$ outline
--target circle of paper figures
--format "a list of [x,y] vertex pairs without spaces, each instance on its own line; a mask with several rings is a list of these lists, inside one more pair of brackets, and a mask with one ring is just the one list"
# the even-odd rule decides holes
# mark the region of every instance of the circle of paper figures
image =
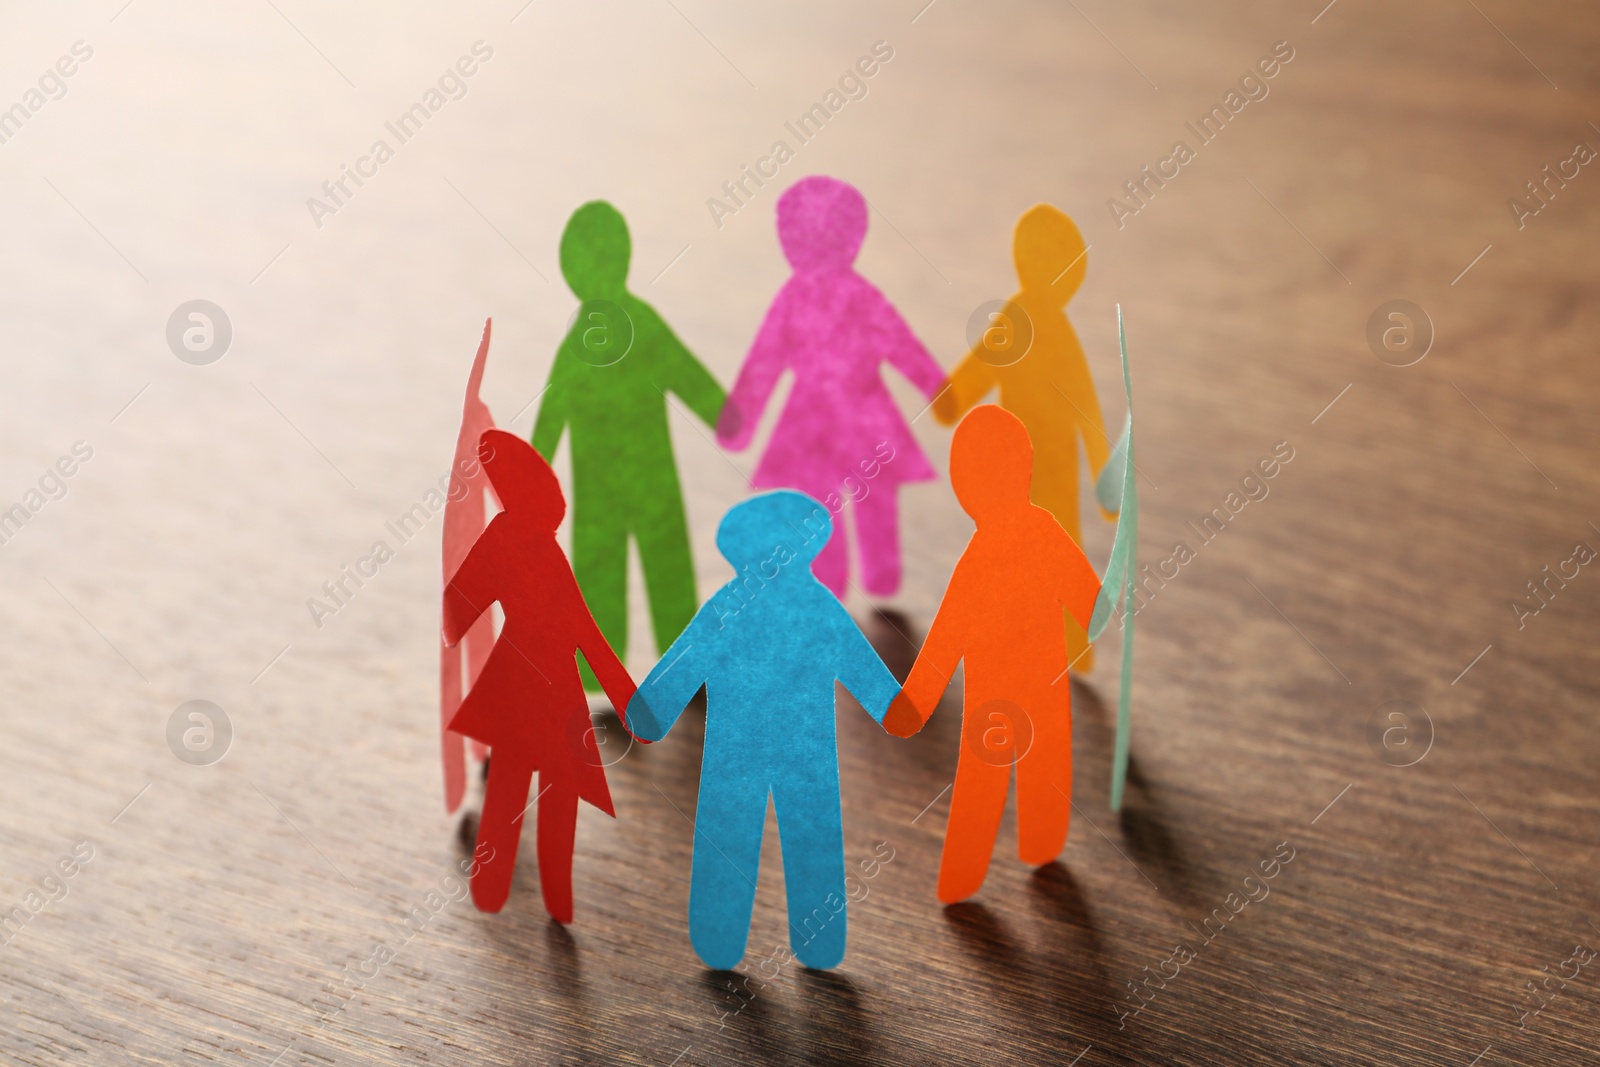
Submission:
[[[969,351],[947,376],[883,293],[853,267],[868,230],[868,203],[845,181],[813,175],[792,185],[776,203],[778,239],[792,272],[767,308],[730,393],[723,389],[650,305],[627,289],[631,242],[622,214],[603,200],[579,206],[561,235],[560,268],[579,305],[556,352],[529,442],[497,428],[479,395],[491,332],[487,322],[468,379],[445,516],[440,728],[447,809],[459,808],[466,790],[468,741],[493,757],[477,831],[472,896],[479,909],[497,912],[508,899],[524,818],[533,809],[543,904],[558,923],[573,919],[572,854],[580,798],[614,816],[605,772],[639,742],[661,741],[696,694],[705,693],[707,723],[690,879],[689,934],[707,966],[731,969],[745,953],[768,801],[776,806],[794,955],[810,968],[832,968],[844,958],[847,924],[834,684],[839,681],[887,732],[908,738],[934,713],[958,665],[965,666],[962,734],[938,883],[940,901],[965,900],[983,885],[1014,770],[1020,860],[1049,864],[1065,845],[1071,814],[1071,671],[1090,669],[1093,645],[1120,606],[1124,639],[1111,805],[1119,807],[1127,766],[1133,619],[1124,602],[1132,587],[1138,510],[1132,458],[1131,378],[1117,312],[1128,420],[1117,444],[1108,439],[1085,357],[1064,309],[1087,275],[1086,246],[1072,219],[1047,204],[1029,209],[1015,227],[1016,295],[980,306],[969,326]],[[895,594],[901,582],[897,487],[936,477],[882,378],[885,363],[912,381],[941,422],[952,425],[950,484],[975,526],[904,685],[896,681],[841,602],[850,587],[876,598]],[[749,447],[781,378],[794,380],[750,483],[757,492],[725,513],[715,540],[735,576],[699,603],[682,494],[667,422],[670,393],[733,451]],[[659,660],[636,689],[626,669],[628,544],[637,547]],[[1080,438],[1104,516],[1118,524],[1103,583],[1081,550],[1077,505]],[[569,440],[573,510],[571,563],[556,539],[568,499],[550,465],[563,438]],[[621,719],[613,729],[592,721],[585,691],[602,689]],[[498,601],[505,619],[497,636],[489,607]]]

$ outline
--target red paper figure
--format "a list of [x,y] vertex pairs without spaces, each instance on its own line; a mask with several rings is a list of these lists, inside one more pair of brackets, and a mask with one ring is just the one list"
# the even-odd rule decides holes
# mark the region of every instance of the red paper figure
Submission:
[[[483,533],[486,521],[485,491],[492,492],[476,454],[480,437],[494,425],[490,411],[478,396],[489,344],[492,320],[487,320],[469,378],[444,512],[442,545],[443,579],[446,584],[465,558],[473,542]],[[465,739],[448,727],[461,704],[463,693],[475,683],[488,659],[494,640],[493,619],[485,613],[467,632],[461,647],[440,646],[441,746],[446,806],[449,813],[459,809],[466,785]],[[483,744],[474,743],[474,755],[481,759],[485,753]]]
[[542,892],[547,911],[559,923],[572,921],[572,858],[579,798],[615,816],[575,656],[580,650],[618,712],[623,715],[636,687],[597,627],[555,536],[567,505],[554,472],[528,443],[503,430],[489,430],[480,441],[479,456],[502,506],[445,588],[444,640],[452,646],[499,600],[505,620],[482,673],[449,726],[452,730],[490,745],[492,760],[478,837],[479,855],[491,850],[470,883],[474,902],[482,911],[498,911],[508,897],[534,770],[539,772],[537,847]]

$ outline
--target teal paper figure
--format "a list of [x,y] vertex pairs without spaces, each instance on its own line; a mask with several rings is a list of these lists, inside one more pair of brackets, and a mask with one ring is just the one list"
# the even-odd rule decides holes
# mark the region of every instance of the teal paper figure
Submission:
[[1121,809],[1129,763],[1131,736],[1131,694],[1135,613],[1130,608],[1136,582],[1139,509],[1133,454],[1133,411],[1130,374],[1121,305],[1117,306],[1119,349],[1128,410],[1123,432],[1096,484],[1096,496],[1102,508],[1120,515],[1114,538],[1113,547],[1087,632],[1091,641],[1097,640],[1109,625],[1119,603],[1122,607],[1123,633],[1117,720],[1114,748],[1110,805],[1113,812]]
[[[669,431],[666,393],[673,392],[710,428],[716,424],[727,394],[650,306],[626,289],[631,240],[623,216],[606,201],[588,201],[568,221],[559,246],[562,273],[581,303],[574,323],[558,349],[532,433],[532,446],[552,462],[563,434],[570,428],[573,508],[573,569],[589,608],[619,659],[627,656],[627,550],[630,539],[636,544],[643,571],[657,650],[664,649],[677,637],[694,613],[698,601],[683,501]],[[582,672],[587,689],[598,688],[586,663]]]
[[900,687],[839,601],[812,573],[811,565],[835,531],[829,511],[807,495],[784,489],[754,497],[731,508],[718,528],[717,545],[737,574],[704,605],[650,673],[628,706],[626,724],[637,737],[651,742],[664,736],[702,685],[706,688],[706,733],[691,874],[688,927],[695,950],[708,967],[729,969],[740,961],[746,948],[769,794],[777,810],[792,948],[807,968],[833,968],[844,958],[846,936],[846,895],[835,716],[835,681],[841,682],[879,724]]

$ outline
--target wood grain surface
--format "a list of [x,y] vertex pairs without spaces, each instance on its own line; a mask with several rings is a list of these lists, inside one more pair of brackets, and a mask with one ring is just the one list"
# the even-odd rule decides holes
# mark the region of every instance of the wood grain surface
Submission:
[[[1600,571],[1571,561],[1580,542],[1600,550],[1596,261],[1600,168],[1571,161],[1578,142],[1600,149],[1599,23],[1589,5],[1498,0],[932,4],[493,3],[316,5],[101,1],[5,7],[0,105],[29,111],[0,149],[7,232],[0,244],[0,511],[21,502],[29,518],[1,544],[0,758],[0,1059],[17,1064],[1278,1064],[1557,1065],[1600,1062],[1600,975],[1574,948],[1598,945]],[[586,198],[611,198],[633,227],[632,285],[727,383],[786,272],[771,224],[776,193],[808,172],[851,179],[875,209],[860,263],[947,367],[963,352],[973,309],[1012,292],[1011,224],[1039,200],[1072,213],[1090,244],[1088,282],[1070,306],[1113,426],[1121,421],[1113,308],[1124,305],[1138,406],[1143,564],[1169,563],[1138,616],[1132,775],[1123,812],[1107,809],[1117,635],[1108,636],[1096,670],[1074,682],[1075,816],[1061,861],[1036,871],[1019,864],[1008,813],[987,884],[970,903],[941,908],[933,890],[957,751],[959,694],[910,742],[889,738],[846,698],[838,709],[847,862],[872,861],[836,973],[771,964],[749,985],[701,966],[687,941],[686,908],[703,717],[646,750],[606,734],[616,821],[585,809],[578,830],[576,923],[561,929],[544,916],[529,842],[506,911],[486,916],[459,899],[460,827],[442,808],[436,736],[439,517],[400,540],[385,525],[425,498],[449,465],[463,382],[485,316],[496,318],[484,394],[500,423],[523,433],[573,304],[555,259],[563,221]],[[902,670],[971,529],[944,481],[904,490],[904,592],[888,603],[848,605]],[[671,413],[703,596],[726,577],[711,536],[759,453],[722,454],[685,409]],[[894,54],[738,211],[716,221],[706,206],[881,40]],[[229,350],[205,367],[175,359],[166,322],[188,299],[214,300],[233,324]],[[221,706],[232,729],[220,762],[191,766],[167,742],[174,710],[196,698]],[[770,817],[748,959],[753,973],[786,942],[780,853]],[[1392,299],[1421,307],[1433,339],[1419,362],[1369,346],[1368,319]],[[1282,41],[1293,54],[1208,144],[1188,132]],[[319,625],[306,603],[382,539],[395,556]],[[1194,156],[1120,221],[1107,204],[1183,139]],[[401,144],[385,126],[442,86],[439,108]],[[307,206],[346,166],[374,171],[322,213]],[[636,600],[627,663],[640,676],[654,656]],[[914,429],[942,471],[950,438],[929,416]],[[1239,905],[1249,875],[1284,854],[1264,898]],[[1241,482],[1278,447],[1293,451],[1263,490]],[[1111,527],[1086,516],[1085,551],[1103,564]],[[78,441],[93,453],[60,482],[47,475]],[[66,78],[46,77],[80,40],[93,52]],[[1204,543],[1189,525],[1216,508],[1228,525]],[[1162,972],[1136,1016],[1130,985]],[[909,417],[922,403],[891,382]]]

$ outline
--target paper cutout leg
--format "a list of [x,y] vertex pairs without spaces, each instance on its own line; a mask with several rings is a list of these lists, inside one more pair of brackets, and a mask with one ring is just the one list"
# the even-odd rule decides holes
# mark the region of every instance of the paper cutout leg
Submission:
[[898,525],[897,485],[870,488],[867,495],[852,505],[861,569],[863,589],[869,595],[886,597],[894,594],[899,588],[902,569]]
[[847,923],[840,796],[837,774],[830,776],[823,774],[796,775],[774,788],[773,799],[776,808],[783,862],[792,950],[804,965],[818,970],[836,967],[845,955]]
[[685,513],[679,495],[675,493],[652,503],[652,516],[635,527],[636,542],[643,572],[657,652],[662,654],[682,632],[699,606]]
[[1068,836],[1071,810],[1072,761],[1070,688],[1064,680],[1030,708],[1032,731],[1032,746],[1016,765],[1018,854],[1021,861],[1031,866],[1040,866],[1050,863],[1060,855]]
[[768,798],[767,784],[742,766],[713,766],[709,763],[702,768],[701,791],[696,811],[689,908],[689,929],[692,946],[703,961],[713,969],[732,969],[744,955],[753,905]]
[[446,810],[453,813],[460,807],[465,794],[467,778],[466,751],[466,738],[449,730],[449,724],[460,704],[463,696],[462,673],[462,649],[441,644],[440,678],[441,682],[441,758]]
[[[475,855],[484,857],[471,880],[471,892],[475,905],[482,911],[499,912],[510,894],[523,823],[523,813],[528,804],[534,767],[517,753],[496,751],[487,781]],[[548,793],[539,802],[541,810],[551,797]]]
[[945,904],[961,901],[976,893],[985,879],[1006,800],[1011,774],[1010,765],[996,766],[968,754],[969,750],[984,743],[980,738],[969,741],[964,722],[962,755],[958,763],[937,886],[938,899]]
[[[627,560],[628,534],[626,522],[621,516],[607,513],[600,505],[580,496],[574,510],[573,537],[573,571],[587,605],[607,643],[614,649],[625,649],[628,629],[627,608]],[[596,693],[601,687],[585,660],[580,666],[584,689]]]
[[545,906],[552,918],[563,924],[571,923],[573,915],[573,855],[577,817],[578,796],[569,783],[564,783],[547,772],[540,772],[541,795],[537,809],[537,852],[542,893]]

